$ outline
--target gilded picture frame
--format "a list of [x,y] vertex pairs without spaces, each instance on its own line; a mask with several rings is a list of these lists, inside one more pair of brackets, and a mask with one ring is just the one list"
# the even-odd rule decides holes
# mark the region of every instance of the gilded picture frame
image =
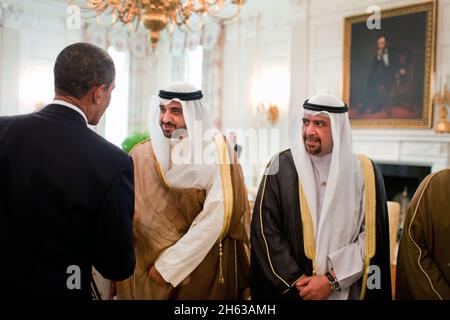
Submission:
[[373,18],[373,14],[364,14],[345,18],[344,27],[343,99],[349,106],[349,114],[352,127],[361,128],[430,128],[432,124],[432,74],[434,70],[435,57],[436,21],[436,1],[428,1],[420,3],[381,11],[379,24],[379,28],[369,28],[367,21]]

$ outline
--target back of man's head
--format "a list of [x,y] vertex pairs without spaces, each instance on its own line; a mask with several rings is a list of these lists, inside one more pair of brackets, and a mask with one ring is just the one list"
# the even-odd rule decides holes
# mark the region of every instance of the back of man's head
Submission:
[[54,79],[55,91],[58,95],[75,97],[76,99],[80,99],[86,95],[92,87],[104,85],[109,88],[115,77],[115,70],[113,60],[106,51],[91,44],[85,43],[75,43],[63,49],[58,56],[54,68]]

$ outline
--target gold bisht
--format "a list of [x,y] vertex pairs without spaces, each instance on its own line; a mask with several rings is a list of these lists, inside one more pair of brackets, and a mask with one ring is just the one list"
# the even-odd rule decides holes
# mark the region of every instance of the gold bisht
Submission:
[[[164,175],[154,154],[150,139],[136,145],[131,154],[134,161],[135,175],[135,213],[133,226],[136,260],[136,266],[133,276],[126,280],[117,283],[117,299],[240,299],[245,289],[249,287],[249,257],[248,253],[250,217],[249,206],[241,168],[238,164],[227,161],[220,166],[222,186],[224,191],[224,226],[220,237],[200,265],[183,281],[175,288],[171,286],[161,287],[155,284],[148,276],[149,268],[154,265],[156,259],[163,250],[175,244],[188,230],[196,216],[202,211],[206,196],[205,190],[194,188],[178,189],[170,186],[165,180]],[[224,136],[217,136],[215,141],[219,156],[224,160],[231,155],[226,145]]]

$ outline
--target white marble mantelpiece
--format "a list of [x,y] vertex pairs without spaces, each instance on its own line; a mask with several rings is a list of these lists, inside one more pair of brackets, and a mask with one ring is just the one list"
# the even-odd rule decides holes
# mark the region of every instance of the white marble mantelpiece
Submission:
[[376,162],[392,164],[407,165],[430,166],[432,172],[444,169],[450,167],[450,134],[437,134],[431,130],[370,130],[352,129],[353,141],[353,148],[356,153],[363,153],[367,155]]

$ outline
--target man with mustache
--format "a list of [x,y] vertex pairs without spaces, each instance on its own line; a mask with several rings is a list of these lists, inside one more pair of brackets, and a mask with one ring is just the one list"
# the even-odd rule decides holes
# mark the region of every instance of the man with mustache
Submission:
[[305,300],[346,299],[391,299],[387,205],[382,176],[373,162],[365,156],[357,156],[352,153],[348,107],[336,97],[324,93],[308,99],[296,112],[290,127],[290,149],[277,154],[269,164],[260,186],[254,209],[251,232],[251,294],[253,299],[301,299]]
[[243,297],[244,290],[249,287],[249,260],[248,255],[250,216],[247,194],[240,165],[232,162],[233,150],[219,131],[214,129],[202,101],[203,93],[187,82],[175,82],[154,97],[151,105],[150,128],[150,139],[135,146],[131,152],[135,165],[135,180],[136,188],[134,230],[136,265],[134,275],[126,281],[117,283],[118,299],[238,299]]

